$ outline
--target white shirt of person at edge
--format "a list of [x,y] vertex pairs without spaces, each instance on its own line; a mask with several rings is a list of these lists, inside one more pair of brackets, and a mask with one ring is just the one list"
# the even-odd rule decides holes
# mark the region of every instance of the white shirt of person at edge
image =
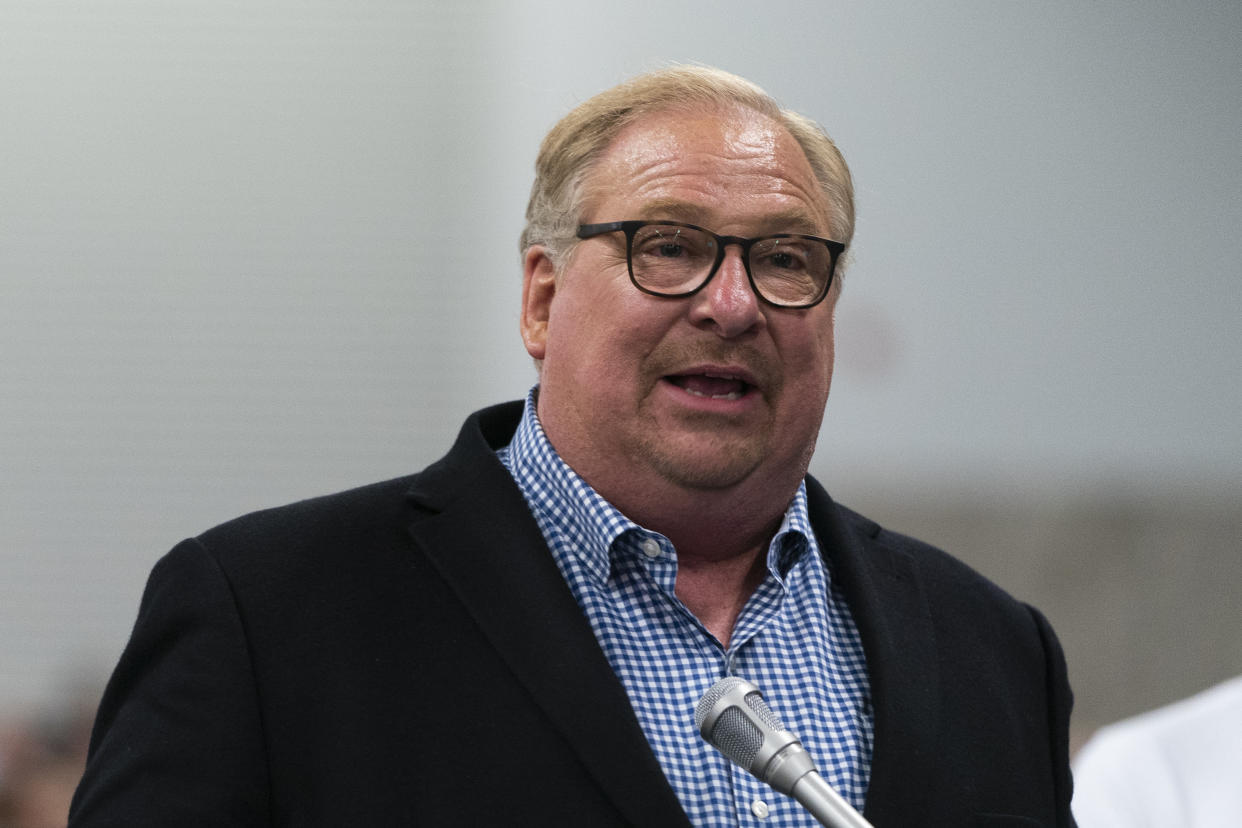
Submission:
[[1080,828],[1136,828],[1146,826],[1165,828],[1242,828],[1242,675],[1187,699],[1101,728],[1082,749],[1074,761],[1075,786],[1072,809]]

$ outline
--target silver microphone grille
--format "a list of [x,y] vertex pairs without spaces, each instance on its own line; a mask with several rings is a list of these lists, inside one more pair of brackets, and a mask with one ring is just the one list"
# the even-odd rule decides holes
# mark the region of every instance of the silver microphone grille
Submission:
[[750,766],[763,744],[764,738],[762,731],[737,707],[728,707],[718,718],[708,738],[709,742],[728,759],[741,767],[749,770]]
[[700,729],[711,710],[723,696],[741,685],[750,684],[737,676],[728,676],[718,681],[704,693],[696,707],[695,714],[695,727]]
[[[784,727],[778,717],[770,710],[757,687],[745,680],[731,675],[719,681],[706,692],[696,707],[695,716],[696,726],[707,740],[729,759],[748,770],[765,742],[764,726],[772,731],[783,731]],[[710,725],[710,732],[704,732],[703,725],[715,710],[715,719]],[[742,704],[750,711],[749,715],[741,708]]]
[[779,718],[768,706],[760,691],[756,688],[745,696],[745,703],[764,723],[774,730],[781,731],[786,729]]

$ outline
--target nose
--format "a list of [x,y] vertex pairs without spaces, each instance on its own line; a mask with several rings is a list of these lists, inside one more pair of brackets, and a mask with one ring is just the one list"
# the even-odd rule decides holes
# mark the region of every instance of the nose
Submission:
[[735,338],[763,324],[764,317],[759,298],[751,286],[740,247],[733,244],[726,246],[723,259],[718,269],[703,288],[693,297],[690,312],[691,321],[698,326],[711,329],[724,339]]

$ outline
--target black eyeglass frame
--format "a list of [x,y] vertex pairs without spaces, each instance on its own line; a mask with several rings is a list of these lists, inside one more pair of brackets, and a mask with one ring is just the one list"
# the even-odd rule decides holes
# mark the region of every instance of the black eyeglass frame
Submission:
[[[738,245],[741,249],[741,256],[751,288],[760,300],[774,307],[789,309],[806,309],[819,304],[828,294],[833,282],[838,261],[846,246],[841,242],[812,235],[789,233],[777,233],[754,238],[720,235],[696,225],[674,221],[639,220],[638,219],[579,225],[576,236],[583,240],[614,232],[625,232],[627,267],[631,283],[643,293],[664,298],[683,298],[693,295],[703,289],[717,273],[724,259],[726,245]],[[700,284],[691,290],[679,293],[665,293],[649,289],[640,284],[634,276],[632,258],[633,241],[638,230],[651,225],[682,227],[702,232],[713,238],[717,245],[715,260],[707,275]],[[780,304],[766,297],[758,287],[750,268],[749,254],[752,246],[760,241],[788,238],[812,241],[824,244],[830,252],[830,268],[828,278],[819,294],[811,301],[799,304]]]

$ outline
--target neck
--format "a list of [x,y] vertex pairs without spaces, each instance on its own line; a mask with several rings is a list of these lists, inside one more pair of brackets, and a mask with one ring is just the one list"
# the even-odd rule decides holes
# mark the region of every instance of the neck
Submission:
[[612,503],[638,524],[668,537],[676,549],[678,560],[676,595],[722,645],[727,647],[737,618],[767,572],[767,549],[781,522],[792,496],[761,510],[751,498],[712,492],[698,497],[653,499],[641,504]]
[[737,619],[752,594],[762,581],[766,572],[766,545],[732,559],[706,562],[700,559],[678,556],[678,571],[675,591],[678,598],[722,645],[727,648]]

